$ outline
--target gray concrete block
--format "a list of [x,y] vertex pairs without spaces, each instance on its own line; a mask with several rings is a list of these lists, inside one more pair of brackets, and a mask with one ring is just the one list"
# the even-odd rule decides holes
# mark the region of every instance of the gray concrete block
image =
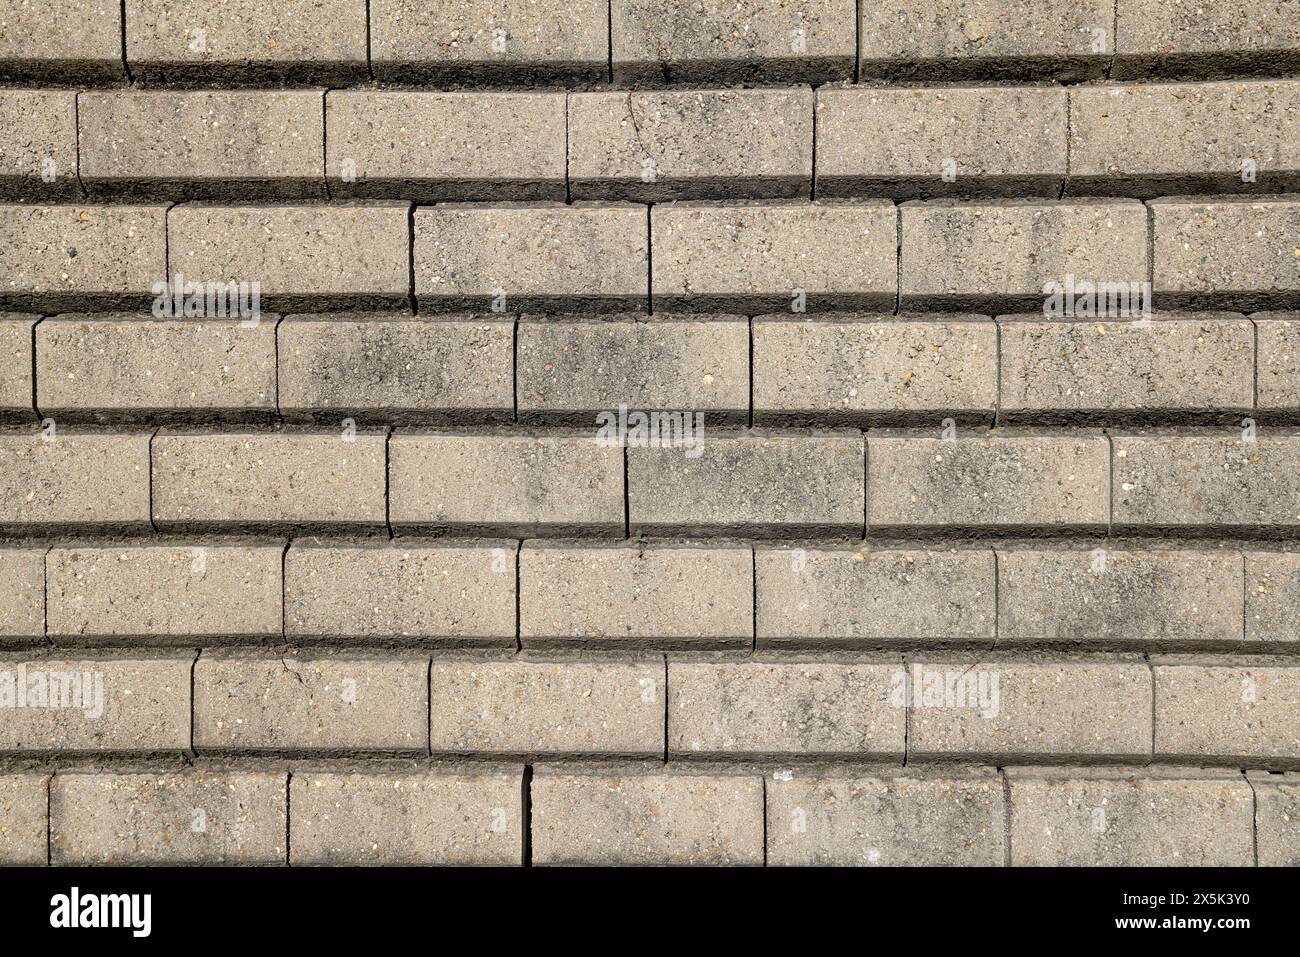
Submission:
[[1077,545],[1067,549],[1043,548],[1033,549],[1011,548],[998,550],[999,643],[1070,643],[1085,647],[1111,644],[1147,651],[1159,646],[1188,645],[1236,649],[1243,640],[1242,557],[1238,551],[1145,550]]
[[350,206],[283,206],[245,207],[187,204],[170,209],[167,220],[170,268],[193,281],[260,283],[261,303],[270,308],[301,309],[310,313],[338,307],[409,306],[409,230],[406,204],[380,203]]
[[0,16],[0,80],[22,82],[45,81],[76,83],[119,81],[125,78],[122,57],[122,21],[120,0],[23,0],[8,4]]
[[[1057,195],[1066,178],[1067,95],[1064,89],[1049,87],[924,88],[824,87],[817,91],[817,193],[822,197],[875,195],[905,198],[944,196]],[[1024,130],[1025,136],[1008,136],[1010,130]]]
[[1067,281],[1118,284],[1126,290],[1147,280],[1147,210],[1138,201],[1077,199],[1068,201],[1020,200],[997,202],[964,202],[947,199],[901,206],[900,303],[903,308],[951,310],[1036,309],[1044,307],[1048,282],[1066,285]]
[[1036,769],[1009,770],[1011,864],[1021,866],[1093,866],[1122,867],[1159,866],[1249,866],[1253,864],[1252,794],[1249,785],[1238,775],[1217,775],[1212,771],[1188,771],[1182,774],[1146,770]]
[[12,755],[51,753],[66,756],[123,753],[150,755],[189,752],[191,739],[191,672],[193,652],[161,653],[151,657],[99,655],[72,660],[31,656],[12,651],[0,658],[0,700],[8,713],[0,726],[0,752]]
[[703,2],[638,0],[614,0],[611,6],[612,62],[615,82],[620,86],[673,85],[681,83],[818,82],[849,79],[853,76],[855,7],[849,0],[779,0],[772,2],[707,0]]
[[1026,660],[935,658],[910,662],[908,681],[911,701],[908,736],[908,760],[956,760],[1004,764],[1015,761],[1124,762],[1146,763],[1152,754],[1152,684],[1150,668],[1140,659]]
[[1210,659],[1159,657],[1152,660],[1155,696],[1154,719],[1155,723],[1154,746],[1156,760],[1188,764],[1228,765],[1234,768],[1300,769],[1300,670],[1284,659],[1232,658]]
[[446,201],[565,200],[566,175],[566,104],[563,92],[462,92],[337,90],[326,94],[326,122],[329,133],[325,163],[331,196],[415,199],[422,202]]
[[597,0],[484,0],[455,4],[431,4],[422,0],[371,0],[370,8],[370,56],[375,76],[387,82],[426,82],[475,84],[508,83],[531,84],[601,82],[608,76],[609,36],[608,5]]
[[349,773],[306,771],[295,773],[290,784],[290,801],[293,809],[290,833],[291,862],[295,865],[520,865],[523,861],[522,770],[514,768],[458,774],[422,771],[389,773],[372,771]]
[[287,419],[336,423],[349,416],[360,421],[469,423],[513,421],[514,400],[512,324],[493,314],[455,316],[434,322],[386,314],[339,314],[289,317],[277,327],[278,353],[279,410]]
[[520,638],[524,646],[693,648],[750,647],[753,639],[754,610],[752,553],[748,547],[689,547],[674,545],[650,545],[597,547],[529,542],[520,553]]
[[221,641],[260,640],[282,635],[281,543],[254,546],[196,543],[185,545],[52,548],[46,557],[47,633],[53,642],[129,643],[133,641],[184,644]]
[[587,770],[577,773],[558,766],[541,766],[532,781],[532,861],[538,865],[637,865],[641,866],[730,865],[757,866],[763,864],[763,784],[757,776],[703,774],[672,770],[662,773]]
[[577,93],[569,96],[568,166],[572,196],[582,198],[651,201],[748,197],[809,197],[812,177],[813,92],[807,87],[789,90],[715,90]]
[[58,773],[50,784],[50,857],[55,865],[249,865],[286,863],[287,813],[287,777],[284,773],[193,771],[164,773]]
[[11,313],[0,313],[0,420],[8,420],[33,422],[36,418],[33,402],[33,328],[40,316]]
[[63,316],[43,321],[36,331],[37,404],[43,415],[57,419],[154,423],[169,419],[268,421],[276,412],[276,336],[274,319],[156,320],[145,314],[119,314],[106,316]]
[[76,206],[0,205],[0,272],[7,276],[0,299],[18,308],[38,309],[45,313],[93,305],[143,306],[150,301],[152,285],[166,277],[166,206]]
[[957,527],[973,530],[1024,531],[1045,528],[1096,530],[1105,528],[1109,520],[1110,455],[1105,435],[1082,433],[1047,434],[1004,431],[958,433],[951,439],[915,434],[871,433],[868,438],[867,529],[893,535],[911,531],[935,532]]
[[41,548],[0,548],[0,644],[42,644],[45,640],[46,601],[45,568],[45,550]]
[[320,197],[325,195],[322,155],[324,148],[323,94],[319,91],[219,91],[127,91],[80,92],[78,103],[80,179],[92,196],[185,200],[219,198],[234,195],[242,199]]
[[413,640],[425,644],[516,646],[516,541],[461,543],[409,540],[359,544],[297,539],[285,554],[285,634],[295,639]]
[[710,424],[741,423],[747,420],[749,408],[749,322],[742,317],[710,317],[705,322],[656,317],[651,321],[638,321],[634,318],[521,322],[518,327],[516,352],[518,405],[521,421],[591,425],[602,412],[687,412],[698,414]]
[[836,315],[812,320],[797,316],[767,316],[753,322],[754,422],[766,424],[812,423],[862,426],[939,420],[945,417],[991,422],[997,401],[998,353],[996,326],[980,316],[954,321],[908,321],[905,317]]
[[1241,429],[1224,429],[1220,434],[1140,433],[1113,435],[1113,523],[1119,529],[1162,529],[1181,532],[1227,531],[1277,534],[1300,527],[1300,437],[1278,434],[1244,437]]
[[1279,775],[1260,772],[1249,772],[1247,779],[1255,794],[1255,823],[1258,852],[1258,866],[1300,866],[1300,774]]
[[153,438],[152,515],[157,526],[179,531],[189,529],[266,529],[370,530],[386,524],[385,434],[344,429],[336,433],[299,433],[285,432],[212,434],[162,433]]
[[1002,780],[991,771],[960,772],[950,775],[907,773],[872,775],[843,770],[832,772],[795,770],[775,772],[767,782],[767,864],[774,866],[1002,866],[1005,855],[1005,811]]
[[893,309],[897,291],[897,216],[893,204],[871,200],[862,202],[737,204],[684,203],[654,207],[650,212],[653,247],[651,287],[656,311],[724,309],[755,313],[799,307],[818,312],[828,308]]
[[906,709],[902,700],[891,693],[903,664],[867,661],[847,662],[770,660],[692,661],[668,660],[668,756],[736,760],[756,759],[865,758],[897,762],[904,754]]
[[365,0],[280,0],[272,5],[251,0],[126,0],[126,55],[133,76],[144,81],[218,84],[321,83],[353,83],[367,76],[367,29]]
[[968,549],[941,550],[858,548],[852,546],[792,547],[762,547],[755,551],[756,612],[758,644],[769,647],[867,647],[886,644],[993,642],[995,636],[996,608],[995,560],[992,550]]
[[1118,54],[1111,73],[1116,77],[1164,76],[1227,77],[1244,73],[1275,76],[1293,73],[1300,65],[1300,28],[1289,0],[1229,0],[1207,7],[1192,7],[1155,0],[1116,0],[1116,21],[1119,32]]
[[1211,411],[1247,416],[1253,407],[1255,335],[1250,320],[1227,313],[1175,319],[1122,321],[1099,318],[1074,321],[1046,320],[1029,316],[1000,318],[1001,379],[1000,416],[1009,422],[1019,418],[1063,422],[1118,418],[1127,424],[1144,418],[1167,419],[1202,417]]
[[[70,90],[40,89],[5,89],[0,91],[0,172],[0,195],[16,199],[39,197],[44,199],[77,197],[82,194],[77,175],[77,92]],[[0,72],[4,69],[0,58]]]
[[619,446],[601,443],[589,435],[563,434],[528,435],[494,434],[479,435],[397,432],[389,443],[389,520],[394,528],[478,534],[487,531],[513,536],[582,534],[622,534],[624,523],[623,455]]
[[1285,192],[1300,189],[1300,81],[1235,82],[1082,86],[1070,94],[1071,153],[1069,191],[1073,194],[1131,195],[1146,198],[1162,195],[1227,192]]
[[863,442],[860,434],[785,435],[754,432],[694,436],[701,441],[693,447],[628,447],[628,513],[632,533],[656,535],[708,534],[753,535],[853,535],[861,532],[863,512]]
[[1300,641],[1300,554],[1292,552],[1269,552],[1252,550],[1244,552],[1245,576],[1245,635],[1248,641],[1280,646],[1278,650],[1298,647],[1295,643]]
[[428,658],[411,655],[357,653],[341,656],[288,654],[274,657],[252,651],[215,655],[205,651],[194,666],[194,748],[201,752],[296,752],[327,753],[367,752],[427,754],[428,748]]
[[434,754],[510,756],[566,756],[589,755],[661,758],[664,752],[664,666],[662,660],[581,662],[577,661],[452,661],[436,659],[430,671],[430,745]]
[[1300,304],[1300,256],[1295,255],[1295,237],[1300,231],[1300,203],[1283,196],[1217,200],[1166,198],[1151,200],[1153,243],[1153,289],[1157,302],[1165,306],[1249,309],[1288,308]]
[[23,773],[0,775],[0,832],[0,862],[5,866],[42,866],[48,863],[49,839],[48,812],[48,788],[50,776],[46,774]]
[[56,423],[53,432],[0,435],[0,527],[22,532],[66,530],[93,527],[100,531],[145,529],[149,526],[150,490],[150,434],[109,434],[59,430]]
[[450,204],[416,209],[414,260],[415,292],[422,310],[476,309],[553,311],[562,307],[603,311],[644,307],[647,302],[648,221],[645,207],[547,204],[492,206]]
[[1252,318],[1257,332],[1257,401],[1259,410],[1283,410],[1293,413],[1300,408],[1300,313],[1265,312],[1253,314]]

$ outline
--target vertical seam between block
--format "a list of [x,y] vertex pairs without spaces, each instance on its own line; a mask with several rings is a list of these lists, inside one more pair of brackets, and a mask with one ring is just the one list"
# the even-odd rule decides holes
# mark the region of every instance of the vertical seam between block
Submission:
[[1005,766],[997,769],[1002,781],[1004,804],[1004,849],[1003,862],[1005,867],[1012,867],[1012,804],[1010,783]]
[[646,251],[647,285],[646,307],[647,315],[654,315],[653,299],[653,203],[648,203],[646,208],[647,212],[646,229]]
[[517,541],[515,556],[515,633],[516,653],[522,652],[522,553],[523,539]]
[[330,200],[334,198],[330,187],[328,169],[328,144],[329,140],[327,99],[330,89],[323,89],[321,95],[322,141],[321,158],[322,162],[321,173],[325,199]]
[[386,429],[384,448],[385,453],[384,468],[384,505],[385,517],[384,521],[389,540],[393,540],[395,536],[391,520],[391,441],[395,431],[391,426]]
[[613,56],[613,0],[607,0],[607,80],[612,84],[614,79]]
[[44,418],[40,409],[38,401],[37,362],[37,327],[47,318],[41,315],[32,325],[30,332],[31,352],[31,395],[32,409],[39,424]]
[[1145,765],[1149,766],[1156,762],[1156,739],[1157,705],[1156,696],[1157,686],[1156,677],[1154,673],[1154,666],[1149,651],[1143,655],[1148,667],[1150,686],[1151,738],[1150,754]]
[[817,138],[818,112],[817,105],[819,93],[815,85],[812,89],[812,135],[811,158],[810,187],[810,201],[817,201]]
[[1242,770],[1242,778],[1250,789],[1252,797],[1252,811],[1251,815],[1252,835],[1252,863],[1254,867],[1259,867],[1259,845],[1258,828],[1259,806],[1258,793],[1246,770]]
[[754,316],[749,316],[748,321],[748,406],[747,427],[751,430],[754,426],[754,395],[755,379]]
[[120,0],[120,44],[122,64],[128,84],[133,84],[134,81],[129,63],[127,39],[127,0]]
[[1064,132],[1065,140],[1065,167],[1064,174],[1058,194],[1058,199],[1063,199],[1068,191],[1071,172],[1071,153],[1073,140],[1072,107],[1071,90],[1068,86],[1064,88],[1065,102],[1065,128]]
[[1259,330],[1257,321],[1252,317],[1248,317],[1247,321],[1251,323],[1252,329],[1253,350],[1252,369],[1253,373],[1252,400],[1252,412],[1258,415],[1259,405],[1259,370],[1260,362],[1259,339]]
[[408,233],[408,274],[409,306],[412,316],[417,316],[419,311],[418,300],[416,292],[416,274],[414,254],[414,245],[416,238],[416,230],[414,217],[415,213],[415,203],[408,203],[407,217]]
[[273,332],[273,342],[275,405],[275,415],[278,421],[283,425],[284,417],[281,405],[280,358],[280,345],[279,332],[285,317],[282,315],[277,318]]
[[292,539],[286,539],[281,556],[281,604],[282,608],[281,623],[281,640],[287,643],[288,638],[287,631],[287,553],[292,543]]
[[74,140],[75,144],[73,161],[74,165],[74,175],[82,198],[88,198],[89,194],[81,177],[80,168],[80,97],[84,91],[75,91],[73,96],[74,114]]
[[624,516],[624,539],[631,539],[630,526],[630,469],[628,444],[624,440],[622,450],[622,467]]
[[570,107],[571,93],[565,91],[564,96],[564,201],[569,206],[573,202],[571,185],[570,154]]
[[903,286],[902,279],[903,257],[903,209],[901,204],[894,202],[894,208],[896,227],[896,297],[894,314],[898,316],[901,312],[901,299]]
[[855,0],[854,21],[854,35],[855,39],[853,71],[853,83],[858,84],[860,80],[861,47],[862,39],[861,35],[862,13],[862,0]]
[[1246,556],[1244,548],[1238,548],[1237,552],[1241,566],[1242,598],[1241,605],[1242,633],[1238,647],[1239,651],[1245,648],[1247,640],[1248,621],[1247,606],[1249,591],[1249,583],[1246,568]]
[[518,384],[518,350],[520,334],[520,316],[516,314],[512,326],[512,351],[511,360],[512,382],[512,410],[513,420],[516,425],[519,421]]
[[1104,429],[1103,434],[1107,442],[1108,456],[1107,523],[1107,537],[1113,535],[1115,522],[1114,517],[1115,460],[1116,458],[1113,437],[1109,429]]
[[1002,324],[996,317],[991,317],[993,322],[995,334],[995,390],[993,428],[997,428],[1001,422],[1001,407],[1003,372],[1002,368],[1003,358]]
[[291,841],[291,796],[293,773],[293,769],[291,767],[286,773],[285,786],[285,866],[292,866]]
[[869,470],[870,442],[866,429],[861,432],[863,444],[863,497],[864,501],[863,510],[863,533],[862,537],[865,542],[868,538],[870,532],[869,517],[869,505],[870,487]]
[[53,546],[47,546],[42,557],[43,593],[42,622],[42,636],[47,647],[52,644],[49,633],[48,613],[49,605],[49,582],[48,567],[49,557],[53,549]]
[[533,778],[533,764],[525,764],[523,770],[521,778],[521,866],[530,869],[533,865],[532,854],[532,804],[531,789]]
[[1147,280],[1149,285],[1151,306],[1154,306],[1155,295],[1154,278],[1155,254],[1155,233],[1154,210],[1148,201],[1143,203],[1146,210],[1146,217],[1147,233],[1146,237],[1147,253]]
[[766,771],[760,774],[762,805],[761,835],[762,839],[762,867],[769,867],[768,852],[768,809],[767,778]]
[[374,75],[372,57],[372,37],[371,14],[371,0],[366,0],[365,5],[365,43],[366,65],[367,75],[370,80],[374,80]]
[[663,717],[663,763],[667,765],[669,758],[669,660],[666,652],[663,656],[664,675],[663,680],[664,694]]
[[911,674],[908,656],[905,652],[902,657],[904,726],[904,734],[902,766],[907,767],[911,743],[910,738],[912,714],[912,702],[914,690],[911,685]]
[[155,471],[154,452],[154,443],[160,432],[160,428],[155,428],[149,435],[147,450],[148,467],[146,479],[147,485],[147,497],[148,519],[149,524],[155,533],[159,532],[155,519],[156,513],[154,499],[154,475]]
[[751,557],[751,629],[752,633],[751,652],[757,652],[758,624],[758,609],[757,598],[758,594],[757,581],[757,568],[756,549],[752,543],[750,547]]

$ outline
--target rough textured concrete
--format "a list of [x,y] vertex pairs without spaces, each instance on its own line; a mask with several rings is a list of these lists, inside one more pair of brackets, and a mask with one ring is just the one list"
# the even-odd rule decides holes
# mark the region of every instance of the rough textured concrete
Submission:
[[[914,199],[922,190],[927,195],[1049,195],[1058,193],[1066,178],[1066,91],[1048,87],[976,88],[822,88],[817,92],[817,191],[820,196],[880,195]],[[1025,136],[1008,136],[1012,129],[1025,131]]]
[[28,314],[0,313],[0,419],[33,421],[36,417],[33,405],[33,328],[40,317]]
[[649,659],[643,661],[557,662],[533,661],[433,661],[430,675],[431,747],[434,754],[557,756],[595,754],[661,758],[664,752],[664,666],[661,660]]
[[[160,653],[152,657],[111,656],[105,655],[72,660],[32,656],[10,651],[0,659],[0,698],[9,712],[0,724],[0,753],[19,754],[59,753],[64,756],[122,753],[148,755],[189,751],[191,741],[190,678],[194,652]],[[17,708],[18,693],[25,692],[25,707]]]
[[855,8],[851,0],[778,0],[774,2],[707,0],[613,0],[611,28],[613,77],[620,87],[708,82],[796,81],[817,82],[850,79],[853,73]]
[[648,224],[646,208],[629,205],[610,206],[542,204],[507,206],[450,205],[418,208],[414,215],[414,263],[415,293],[422,309],[481,309],[491,307],[513,311],[536,309],[553,312],[559,306],[598,310],[645,306],[647,299]]
[[1255,819],[1259,866],[1300,866],[1300,774],[1277,775],[1251,771],[1246,777],[1255,794],[1256,806]]
[[134,640],[192,644],[196,641],[257,640],[282,634],[281,575],[282,546],[277,543],[262,546],[197,544],[193,545],[53,548],[46,557],[47,633],[54,642],[102,642],[127,643]]
[[1144,649],[1171,644],[1235,647],[1243,640],[1242,559],[1238,551],[1159,551],[1076,547],[1065,549],[998,549],[999,642],[1102,644]]
[[1234,767],[1300,768],[1300,669],[1278,659],[1208,659],[1159,657],[1152,659],[1155,694],[1155,757],[1159,760],[1193,764],[1227,764]]
[[294,774],[289,791],[293,809],[290,837],[293,865],[517,865],[523,862],[522,775],[518,769],[486,770],[474,773],[360,773],[302,772]]
[[764,862],[762,779],[751,775],[714,776],[696,773],[650,773],[589,770],[576,774],[558,766],[541,766],[532,781],[533,863],[539,865],[667,865],[758,865]]
[[410,640],[425,644],[515,646],[515,568],[517,544],[513,541],[460,543],[411,540],[353,545],[331,541],[297,539],[285,554],[284,629],[294,639]]
[[704,648],[728,646],[749,648],[753,639],[754,608],[752,555],[748,547],[611,546],[602,548],[527,543],[520,555],[520,638],[525,646]]
[[947,759],[1003,764],[1015,761],[1040,762],[1066,759],[1099,763],[1122,762],[1144,763],[1150,758],[1152,742],[1151,672],[1141,659],[1029,661],[930,658],[908,663],[912,702],[908,735],[908,760]]
[[1100,771],[1076,768],[1009,770],[1011,864],[1025,866],[1098,866],[1117,867],[1162,866],[1250,866],[1253,862],[1252,796],[1250,787],[1239,775],[1200,771],[1177,773],[1146,770]]
[[997,400],[998,351],[996,326],[977,316],[961,321],[906,321],[899,317],[837,314],[822,321],[790,316],[769,316],[753,321],[753,402],[756,423],[833,422],[846,425],[899,424],[913,420],[935,421],[950,416],[991,420]]
[[1252,315],[1257,332],[1258,353],[1257,358],[1257,401],[1260,409],[1300,410],[1300,313],[1286,313],[1266,312]]
[[1228,313],[1175,319],[1116,321],[1104,317],[1074,321],[1044,321],[1040,315],[1000,318],[1001,379],[1000,414],[1011,420],[1018,416],[1060,420],[1104,418],[1122,413],[1127,422],[1141,415],[1154,418],[1199,415],[1214,411],[1246,415],[1253,407],[1255,332],[1250,321]]
[[1007,532],[1052,527],[1095,530],[1106,526],[1109,518],[1109,451],[1106,437],[1098,433],[1061,434],[976,431],[947,439],[918,434],[869,434],[867,529],[895,534],[905,531],[933,532],[952,527]]
[[329,131],[325,164],[331,195],[445,201],[564,200],[566,176],[566,96],[557,92],[406,92],[368,91],[330,91],[326,97],[326,124]]
[[177,530],[206,527],[275,529],[284,527],[362,530],[385,523],[385,435],[344,430],[337,433],[163,433],[153,438],[152,485],[153,519],[159,527]]
[[1300,640],[1300,554],[1293,552],[1246,551],[1244,555],[1245,573],[1245,637],[1252,642],[1264,642],[1294,648]]
[[1233,0],[1208,6],[1193,7],[1156,0],[1116,0],[1116,18],[1121,42],[1112,75],[1119,77],[1168,74],[1202,76],[1228,75],[1244,71],[1277,75],[1293,71],[1300,60],[1300,25],[1288,0]]
[[967,202],[939,200],[927,203],[908,203],[901,206],[900,303],[905,309],[987,309],[1013,305],[1028,308],[1042,308],[1046,283],[1066,283],[1068,277],[1095,283],[1142,283],[1148,278],[1147,210],[1137,201],[1041,201]]
[[772,866],[1002,866],[1005,854],[1005,811],[1002,783],[994,773],[957,773],[951,776],[899,774],[882,777],[859,775],[843,769],[832,774],[795,770],[773,772],[766,785],[767,803],[768,864]]
[[706,322],[657,316],[650,322],[635,318],[555,321],[536,319],[518,324],[516,353],[518,405],[521,419],[590,425],[602,411],[617,413],[622,405],[630,412],[689,411],[702,415],[708,425],[744,422],[749,410],[749,323],[741,317],[710,317]]
[[0,862],[5,866],[46,865],[48,856],[48,795],[49,775],[32,773],[0,775],[0,823]]
[[853,534],[861,530],[863,510],[863,443],[859,434],[786,435],[759,433],[712,436],[704,432],[701,447],[629,447],[628,452],[628,513],[632,532],[648,534],[715,534],[750,535]]
[[608,5],[597,0],[482,0],[457,4],[431,4],[421,0],[370,0],[370,52],[372,69],[379,79],[392,82],[503,83],[578,83],[602,81],[607,77],[609,49]]
[[150,287],[166,277],[165,206],[60,206],[0,205],[0,272],[5,278],[0,297],[21,308],[35,308],[48,311],[79,307],[89,301],[141,305],[151,299]]
[[323,197],[325,192],[321,155],[324,148],[323,100],[320,91],[132,91],[84,92],[78,98],[78,134],[81,181],[92,196],[132,196],[169,199],[197,199],[220,197],[235,188],[244,197]]
[[760,646],[866,646],[923,642],[992,642],[995,634],[995,564],[992,550],[970,548],[943,550],[772,546],[755,550],[756,614]]
[[117,529],[141,530],[150,521],[150,434],[112,434],[59,430],[56,425],[53,433],[0,434],[0,527],[11,527],[21,532],[40,526],[54,531],[95,526],[105,531]]
[[279,409],[288,419],[335,423],[349,416],[361,421],[443,420],[449,423],[509,421],[513,416],[514,401],[512,325],[493,314],[451,316],[445,321],[427,322],[411,316],[381,313],[291,316],[277,327]]
[[8,4],[0,14],[0,79],[36,82],[52,81],[78,83],[125,79],[122,59],[121,36],[122,25],[120,0],[21,0]]
[[287,781],[285,773],[192,771],[173,773],[58,773],[50,784],[50,862],[62,865],[238,865],[286,863]]
[[0,92],[0,116],[5,120],[0,132],[0,196],[18,199],[28,196],[49,198],[77,197],[82,192],[77,177],[77,92],[70,90],[40,90],[4,89]]
[[897,289],[897,233],[895,208],[890,204],[868,200],[860,203],[704,204],[685,203],[654,207],[650,212],[653,247],[651,287],[657,312],[672,309],[762,311],[788,308],[799,301],[812,311],[835,307],[871,309],[894,305]]
[[147,312],[106,316],[63,316],[43,321],[36,332],[37,405],[44,415],[62,419],[114,422],[132,419],[149,422],[168,419],[267,418],[276,410],[277,365],[274,318],[263,317],[256,324],[242,319],[185,320],[154,320]]
[[677,199],[724,198],[735,195],[809,198],[812,172],[813,94],[807,87],[791,90],[717,90],[579,93],[569,96],[568,167],[573,197],[620,199],[661,202]]
[[490,530],[514,536],[561,535],[576,532],[600,534],[622,533],[623,522],[622,450],[584,434],[510,435],[428,434],[417,432],[397,432],[389,443],[389,519],[393,527],[471,533]]
[[205,653],[194,666],[194,749],[203,752],[338,752],[361,751],[401,753],[428,753],[428,658],[410,655],[356,656],[343,657],[296,655],[269,657],[251,652],[224,654]]
[[272,5],[251,0],[126,0],[126,55],[133,76],[150,81],[253,84],[276,82],[325,83],[357,81],[367,75],[367,32],[365,0],[280,0]]
[[1300,438],[1283,434],[1260,434],[1251,439],[1242,438],[1242,429],[1233,429],[1228,436],[1143,433],[1113,435],[1113,522],[1120,527],[1165,529],[1186,532],[1211,529],[1276,533],[1300,527]]
[[0,548],[0,644],[40,644],[45,633],[46,597],[45,572],[45,550],[41,548]]
[[890,761],[902,758],[904,747],[905,707],[891,699],[891,687],[902,664],[866,661],[853,663],[803,662],[785,660],[696,662],[669,659],[668,673],[668,752],[670,757],[736,759],[770,757],[774,759],[849,758]]
[[861,77],[911,77],[935,79],[1050,77],[1073,79],[1101,76],[1114,49],[1114,3],[1110,0],[961,0],[905,0],[885,12],[867,7],[860,9],[859,64]]

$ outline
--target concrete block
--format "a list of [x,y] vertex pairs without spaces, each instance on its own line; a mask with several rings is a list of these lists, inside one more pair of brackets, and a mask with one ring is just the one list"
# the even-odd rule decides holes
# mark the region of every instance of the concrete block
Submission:
[[752,553],[748,547],[686,547],[674,545],[651,545],[596,547],[559,544],[528,543],[520,553],[520,638],[525,646],[695,648],[750,647],[753,639],[754,610]]
[[663,202],[672,200],[747,197],[810,197],[813,144],[813,91],[806,87],[790,90],[715,90],[577,93],[569,96],[569,173],[572,196],[582,198]]
[[23,0],[7,5],[0,17],[0,79],[9,82],[48,81],[66,83],[98,83],[125,79],[122,56],[122,24],[120,0]]
[[891,692],[902,663],[767,660],[691,661],[669,659],[668,672],[668,756],[734,760],[836,758],[901,760],[905,745],[905,706]]
[[1255,794],[1255,824],[1259,866],[1300,866],[1300,774],[1279,775],[1262,772],[1248,772],[1247,779]]
[[648,865],[671,866],[698,865],[761,865],[763,861],[763,791],[760,777],[677,772],[655,773],[592,770],[576,773],[558,766],[541,767],[532,781],[532,862],[538,865]]
[[794,547],[763,547],[755,550],[756,613],[759,645],[767,647],[868,647],[885,644],[992,642],[995,636],[995,564],[992,550],[970,549],[937,550],[858,548],[851,546]]
[[50,776],[46,774],[22,773],[0,775],[0,844],[0,862],[5,866],[42,866],[48,864],[49,838],[48,813],[48,788]]
[[392,437],[389,447],[389,520],[395,528],[477,534],[487,531],[514,537],[575,534],[622,534],[624,522],[622,449],[586,435],[438,434],[400,431]]
[[325,163],[331,196],[415,199],[422,202],[447,201],[565,200],[566,173],[566,104],[563,92],[462,92],[338,90],[326,94],[326,121],[329,133]]
[[[77,175],[77,93],[72,90],[40,89],[5,89],[0,91],[0,180],[0,196],[16,199],[35,197],[46,199],[78,197],[82,194]],[[5,69],[0,52],[0,73]]]
[[47,633],[53,642],[129,643],[133,641],[190,644],[228,640],[259,640],[282,635],[281,559],[284,548],[278,543],[263,545],[225,545],[196,542],[190,545],[51,548],[46,557]]
[[33,422],[36,418],[33,396],[33,328],[40,319],[38,315],[0,313],[0,420]]
[[249,865],[286,863],[287,811],[287,777],[284,773],[195,771],[165,773],[58,773],[50,784],[50,854],[54,865]]
[[20,532],[67,530],[93,527],[98,531],[125,530],[138,531],[149,527],[150,484],[149,480],[150,434],[112,434],[59,430],[56,424],[53,432],[0,435],[0,527]]
[[397,654],[332,656],[289,654],[282,658],[247,651],[218,656],[205,652],[194,666],[194,748],[201,752],[303,752],[326,753],[368,752],[425,754],[428,750],[428,658]]
[[1295,415],[1300,408],[1300,313],[1265,312],[1252,315],[1257,335],[1257,403],[1260,411],[1282,410]]
[[0,644],[42,644],[45,640],[46,601],[45,566],[45,550],[40,548],[0,548]]
[[1300,642],[1300,554],[1292,552],[1269,552],[1252,550],[1244,552],[1245,576],[1245,636],[1248,641],[1280,646],[1278,650],[1299,647],[1295,643]]
[[1289,0],[1227,0],[1209,7],[1193,8],[1160,0],[1116,0],[1116,20],[1120,40],[1112,74],[1116,77],[1162,76],[1217,77],[1245,73],[1268,76],[1292,74],[1300,65],[1300,28]]
[[629,522],[633,533],[654,535],[717,534],[748,536],[851,535],[861,533],[863,512],[863,441],[859,434],[785,435],[765,433],[739,432],[714,436],[696,435],[701,441],[693,447],[630,447],[627,452]]
[[410,639],[425,644],[516,646],[516,542],[510,541],[467,544],[414,540],[353,544],[296,539],[285,555],[285,634],[296,639],[328,638],[390,641]]
[[812,320],[796,316],[766,316],[753,322],[754,420],[768,425],[813,423],[862,426],[939,420],[945,417],[991,422],[997,399],[997,328],[983,317],[965,317],[959,321],[911,321],[899,316],[834,316]]
[[430,676],[430,747],[435,754],[511,756],[570,756],[594,754],[661,758],[664,752],[664,666],[661,660],[580,662],[576,661],[451,661],[433,660]]
[[753,313],[800,307],[816,312],[828,308],[893,309],[897,291],[897,240],[896,213],[893,205],[876,200],[858,203],[704,204],[685,203],[654,207],[650,212],[653,247],[651,287],[656,311],[725,309]]

